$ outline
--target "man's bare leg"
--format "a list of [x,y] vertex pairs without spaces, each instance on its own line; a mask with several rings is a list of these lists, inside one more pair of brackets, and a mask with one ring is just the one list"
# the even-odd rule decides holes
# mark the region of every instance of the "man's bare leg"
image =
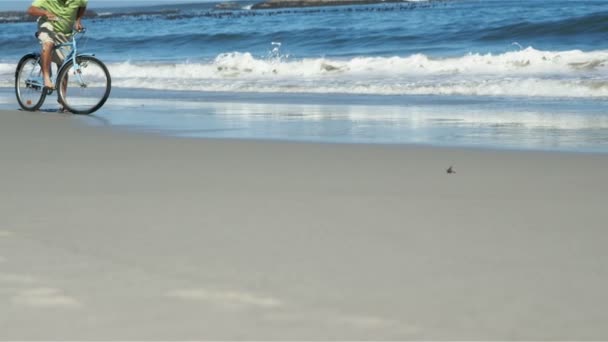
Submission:
[[54,45],[52,42],[44,42],[42,49],[42,53],[41,57],[42,69],[44,80],[44,86],[50,89],[54,88],[50,75],[52,56]]
[[65,95],[67,95],[66,90],[67,92],[68,79],[69,75],[66,74],[61,85],[62,93]]
[[[66,74],[62,81],[60,85],[61,87],[62,93],[64,97],[64,99],[67,95],[66,91],[67,93],[68,77],[70,77]],[[58,97],[58,102],[60,105],[60,109],[58,109],[62,112],[68,112],[63,105],[59,100],[59,98]]]

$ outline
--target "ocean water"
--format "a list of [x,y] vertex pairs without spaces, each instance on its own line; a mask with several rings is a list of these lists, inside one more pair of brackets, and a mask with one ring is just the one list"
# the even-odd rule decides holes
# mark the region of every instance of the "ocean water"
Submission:
[[[230,9],[217,9],[217,3],[151,6],[94,8],[98,15],[85,21],[89,29],[85,48],[108,63],[115,91],[108,105],[97,114],[111,124],[150,128],[162,132],[200,132],[185,135],[357,142],[412,143],[534,149],[608,152],[608,0],[448,0],[444,1],[413,1],[391,4],[270,10],[251,10],[252,1],[232,2]],[[35,25],[5,13],[0,16],[0,88],[4,88],[2,106],[9,106],[15,64],[24,53],[37,48],[33,33]],[[222,129],[221,122],[226,118],[240,129]],[[251,120],[265,121],[261,126],[251,125]],[[279,127],[287,122],[290,126],[283,131]],[[163,109],[151,114],[150,107]],[[328,124],[336,130],[322,128]]]

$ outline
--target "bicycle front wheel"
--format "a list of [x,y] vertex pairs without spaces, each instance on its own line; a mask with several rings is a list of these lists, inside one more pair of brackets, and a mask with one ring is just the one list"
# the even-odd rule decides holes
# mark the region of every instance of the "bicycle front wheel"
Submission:
[[63,66],[58,76],[56,84],[60,103],[69,111],[75,114],[90,114],[102,107],[108,98],[111,90],[111,78],[106,66],[101,61],[94,57],[90,56],[77,56],[75,66],[73,60],[71,60]]
[[41,107],[46,97],[46,91],[44,87],[42,71],[40,64],[40,59],[38,55],[34,54],[28,54],[21,59],[17,67],[15,75],[15,92],[17,100],[21,108],[28,111],[36,111]]

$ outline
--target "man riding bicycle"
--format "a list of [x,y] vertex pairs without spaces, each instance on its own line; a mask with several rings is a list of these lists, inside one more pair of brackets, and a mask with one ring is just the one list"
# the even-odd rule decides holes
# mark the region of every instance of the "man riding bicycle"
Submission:
[[32,16],[39,17],[38,22],[38,29],[37,36],[41,45],[41,61],[44,80],[44,86],[52,91],[55,87],[51,79],[50,71],[51,61],[60,66],[66,56],[58,49],[54,48],[56,44],[67,42],[74,29],[82,31],[83,27],[81,20],[85,13],[88,0],[34,0],[27,13]]

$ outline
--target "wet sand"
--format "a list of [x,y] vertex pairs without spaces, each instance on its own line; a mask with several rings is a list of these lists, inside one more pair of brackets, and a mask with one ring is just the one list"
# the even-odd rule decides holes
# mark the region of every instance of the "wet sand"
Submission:
[[[174,138],[85,125],[81,119],[69,115],[0,111],[0,218],[0,339],[5,340],[183,340],[187,339],[256,340],[386,340],[427,339],[474,340],[607,339],[608,274],[607,241],[608,155],[436,148],[407,145],[354,145]],[[444,171],[453,163],[456,175]]]

